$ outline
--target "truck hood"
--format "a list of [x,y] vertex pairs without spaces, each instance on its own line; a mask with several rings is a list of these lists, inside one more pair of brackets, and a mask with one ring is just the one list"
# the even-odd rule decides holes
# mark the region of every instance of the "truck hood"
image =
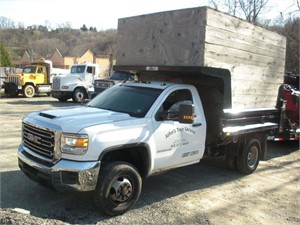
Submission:
[[65,75],[61,75],[57,76],[57,79],[63,80],[67,80],[69,82],[78,82],[79,79],[81,81],[82,80],[80,74],[63,74]]
[[76,133],[80,132],[81,129],[92,126],[97,125],[119,121],[134,119],[127,114],[123,113],[116,112],[95,108],[84,106],[73,106],[75,107],[54,108],[56,109],[47,110],[39,112],[35,112],[28,115],[27,117],[43,122],[52,124],[60,127],[64,131],[62,132]]

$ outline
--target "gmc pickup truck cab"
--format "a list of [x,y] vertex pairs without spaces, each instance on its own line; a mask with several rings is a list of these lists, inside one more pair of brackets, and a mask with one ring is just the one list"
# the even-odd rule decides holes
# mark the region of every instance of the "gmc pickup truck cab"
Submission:
[[[199,79],[189,75],[189,71],[180,67],[176,71],[181,71],[180,76],[185,77],[187,82],[149,81],[138,81],[121,83],[108,88],[85,105],[54,109],[31,113],[23,118],[23,139],[18,150],[19,165],[22,171],[32,179],[44,185],[53,187],[58,190],[93,191],[96,204],[101,212],[110,215],[122,214],[134,206],[140,195],[142,186],[142,179],[159,172],[192,164],[197,163],[206,155],[216,156],[225,155],[229,166],[245,174],[249,174],[255,171],[260,159],[264,159],[266,155],[266,136],[269,131],[276,128],[277,124],[272,122],[275,115],[276,109],[236,110],[222,108],[230,105],[230,85],[222,78],[227,77],[229,70],[208,68],[189,68],[199,71]],[[155,69],[166,72],[166,78],[175,68],[144,67],[145,72]],[[217,90],[221,91],[216,95]],[[176,75],[175,71],[172,77]]]

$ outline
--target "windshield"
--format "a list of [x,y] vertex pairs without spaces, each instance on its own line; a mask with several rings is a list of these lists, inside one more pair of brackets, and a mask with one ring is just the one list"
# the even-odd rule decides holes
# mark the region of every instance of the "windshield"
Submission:
[[134,80],[134,75],[130,73],[126,72],[114,72],[110,78],[110,79],[115,80]]
[[94,107],[101,109],[111,110],[112,111],[126,113],[133,117],[137,117],[140,118],[145,116],[150,108],[162,91],[162,90],[150,88],[145,88],[135,87],[123,85],[118,85],[110,88],[100,94],[87,104],[87,106]]
[[76,73],[84,73],[85,69],[85,66],[83,65],[81,66],[72,66],[71,70],[71,74]]
[[36,66],[26,66],[28,67],[24,67],[23,72],[24,73],[35,73],[36,69]]

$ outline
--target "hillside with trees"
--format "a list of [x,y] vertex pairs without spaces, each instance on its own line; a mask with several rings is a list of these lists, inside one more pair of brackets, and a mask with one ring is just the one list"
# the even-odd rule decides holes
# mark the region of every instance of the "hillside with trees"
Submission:
[[67,25],[62,25],[53,30],[48,28],[47,26],[39,25],[30,26],[25,28],[20,25],[16,25],[8,19],[0,16],[0,39],[3,45],[7,50],[13,60],[17,59],[22,56],[25,50],[34,58],[51,56],[57,48],[63,56],[80,56],[88,49],[97,54],[114,54],[116,46],[116,37],[117,31],[113,29],[101,31],[97,31],[96,28],[90,27],[89,29],[84,25],[79,29],[73,29]]

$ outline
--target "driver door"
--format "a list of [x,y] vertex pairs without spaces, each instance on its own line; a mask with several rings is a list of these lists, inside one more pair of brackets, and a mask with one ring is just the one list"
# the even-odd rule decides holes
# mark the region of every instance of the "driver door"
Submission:
[[[181,104],[193,104],[192,92],[188,89],[179,89],[171,92],[162,104],[158,111],[157,111],[155,120],[153,120],[154,135],[156,151],[154,163],[154,170],[159,170],[181,166],[193,163],[199,161],[203,154],[204,148],[206,127],[202,125],[201,116],[199,116],[200,111],[195,107],[195,112],[196,116],[193,124],[189,124],[179,123],[178,113],[180,103]],[[161,112],[167,112],[170,118],[160,118]]]

